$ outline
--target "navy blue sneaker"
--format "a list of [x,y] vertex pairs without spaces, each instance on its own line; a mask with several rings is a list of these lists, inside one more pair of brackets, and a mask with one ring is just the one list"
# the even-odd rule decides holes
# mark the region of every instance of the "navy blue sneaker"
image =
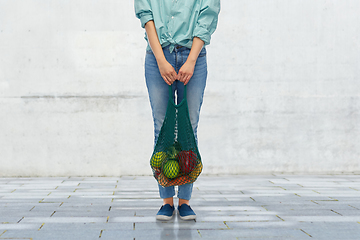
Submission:
[[186,204],[182,204],[182,205],[178,207],[178,211],[179,213],[180,219],[185,220],[192,220],[196,219],[196,215],[194,211],[192,210],[190,206]]
[[170,206],[170,204],[166,204],[161,207],[156,216],[156,219],[159,220],[170,220],[173,216],[175,212],[175,208],[174,206]]

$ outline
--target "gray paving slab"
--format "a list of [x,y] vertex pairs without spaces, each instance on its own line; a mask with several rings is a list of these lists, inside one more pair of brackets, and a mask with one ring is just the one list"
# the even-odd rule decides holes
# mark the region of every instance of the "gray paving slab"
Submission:
[[[133,223],[129,222],[121,223],[113,223],[104,222],[100,223],[76,223],[78,224],[72,223],[48,223],[44,224],[41,230],[45,230],[49,231],[54,230],[58,231],[59,230],[69,231],[69,230],[73,231],[77,231],[98,230],[98,234],[102,230],[127,230],[132,231],[133,229]],[[38,226],[37,230],[40,227]]]
[[307,240],[310,238],[305,233],[300,230],[294,229],[282,228],[260,229],[255,228],[251,229],[233,229],[220,231],[206,230],[200,230],[201,237],[204,239],[262,239],[300,239],[298,240],[307,239]]
[[10,230],[6,232],[0,238],[1,239],[48,239],[55,240],[74,239],[83,240],[92,240],[99,239],[99,231],[95,230],[79,231],[73,231],[53,230],[49,231],[43,230],[39,231],[37,230],[20,230],[16,231],[12,230]]
[[360,175],[355,174],[331,175],[307,175],[274,174],[270,175],[201,176],[195,184],[191,204],[197,215],[197,221],[182,221],[177,215],[168,222],[156,221],[155,216],[162,202],[158,195],[156,181],[151,176],[101,177],[26,178],[0,178],[0,239],[77,239],[137,239],[187,239],[334,239],[356,239],[360,234]]

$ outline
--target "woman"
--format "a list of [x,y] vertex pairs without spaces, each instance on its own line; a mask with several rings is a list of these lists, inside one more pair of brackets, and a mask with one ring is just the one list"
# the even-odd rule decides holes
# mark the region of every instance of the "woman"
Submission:
[[[173,92],[177,94],[177,102],[180,103],[183,97],[184,86],[187,85],[187,98],[190,118],[196,140],[197,142],[197,127],[199,119],[199,115],[206,83],[207,74],[206,51],[205,46],[209,44],[211,36],[216,29],[220,7],[220,0],[135,0],[135,10],[137,18],[141,20],[141,25],[146,31],[145,38],[148,42],[145,60],[145,75],[148,92],[154,120],[154,142],[156,143],[165,116],[168,100],[168,85],[172,85]],[[196,219],[196,215],[189,205],[193,184],[178,185],[178,197],[179,199],[178,210],[180,218],[184,220]],[[170,220],[174,214],[175,210],[173,199],[175,192],[174,187],[169,187],[165,188],[159,185],[159,189],[160,197],[163,198],[163,203],[156,217],[159,220]]]

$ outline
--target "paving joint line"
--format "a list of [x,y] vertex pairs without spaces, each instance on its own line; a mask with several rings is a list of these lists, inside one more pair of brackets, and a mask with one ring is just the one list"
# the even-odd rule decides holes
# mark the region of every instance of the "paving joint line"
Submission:
[[310,237],[313,237],[311,235],[302,229],[299,229]]
[[0,234],[0,237],[6,232],[8,231],[6,229],[4,232]]
[[349,205],[347,205],[358,210],[360,210],[359,208]]
[[227,225],[226,221],[223,222],[227,228],[228,229],[230,230],[231,228]]
[[24,215],[23,217],[16,223],[20,223],[24,218]]
[[318,205],[320,204],[314,201],[316,200],[312,200],[310,201]]
[[39,227],[38,231],[40,231],[44,225],[46,223],[41,223],[43,224]]
[[102,235],[104,229],[103,228],[100,232],[99,237],[100,239]]
[[343,216],[343,215],[331,209],[331,211],[339,215]]

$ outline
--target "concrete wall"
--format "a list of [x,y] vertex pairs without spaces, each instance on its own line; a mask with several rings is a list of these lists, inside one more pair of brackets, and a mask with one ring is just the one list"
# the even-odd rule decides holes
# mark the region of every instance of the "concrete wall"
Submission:
[[[204,173],[210,174],[282,172],[322,172],[331,173],[360,171],[359,159],[360,155],[360,0],[252,0],[223,0],[218,28],[208,49],[209,77],[199,127],[199,146],[205,166]],[[153,141],[153,125],[144,78],[143,64],[146,44],[139,20],[134,17],[133,1],[127,0],[0,0],[0,176],[109,176],[151,174],[149,163]]]

